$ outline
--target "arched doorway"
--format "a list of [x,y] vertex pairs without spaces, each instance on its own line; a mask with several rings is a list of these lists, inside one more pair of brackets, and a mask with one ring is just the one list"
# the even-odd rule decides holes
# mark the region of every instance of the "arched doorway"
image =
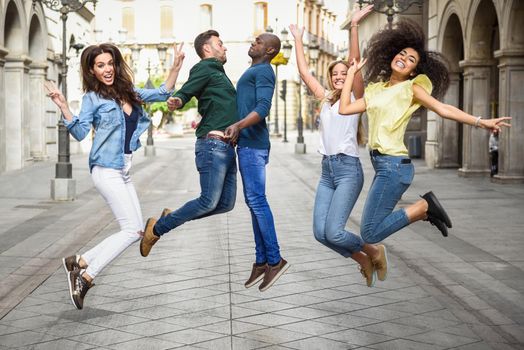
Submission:
[[[459,63],[464,59],[464,53],[462,29],[459,18],[456,14],[451,14],[446,23],[443,36],[441,52],[445,55],[449,62],[450,76],[450,86],[444,98],[444,102],[454,106],[463,110],[463,91],[464,84],[462,70]],[[463,133],[462,124],[443,118],[438,119],[438,133],[437,137],[439,146],[439,154],[435,166],[437,167],[458,168],[462,166],[462,153]]]
[[[465,60],[460,63],[464,71],[464,110],[471,114],[489,118],[497,115],[498,105],[498,93],[499,87],[497,61],[494,56],[494,52],[498,50],[500,46],[499,24],[496,11],[492,1],[488,0],[481,0],[476,7],[472,7],[469,18],[473,18],[468,29],[470,40],[466,43]],[[484,130],[464,125],[463,158],[463,163],[458,175],[465,176],[484,176],[489,175],[489,159],[488,142],[489,134]]]

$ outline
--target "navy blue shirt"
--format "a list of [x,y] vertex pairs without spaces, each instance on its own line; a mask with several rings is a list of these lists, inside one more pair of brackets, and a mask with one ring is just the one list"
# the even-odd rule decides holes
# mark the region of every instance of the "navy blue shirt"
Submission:
[[138,122],[139,112],[137,108],[133,106],[131,114],[132,115],[128,115],[128,114],[124,112],[125,118],[125,128],[126,134],[125,132],[124,153],[127,154],[131,154],[132,152],[130,148],[130,141],[133,134],[137,127]]
[[275,86],[275,75],[271,66],[269,63],[261,63],[252,66],[246,70],[237,83],[237,109],[240,120],[244,118],[251,112],[256,111],[262,120],[256,124],[241,130],[238,143],[239,146],[260,149],[270,149],[269,133],[265,119],[269,114],[270,109]]

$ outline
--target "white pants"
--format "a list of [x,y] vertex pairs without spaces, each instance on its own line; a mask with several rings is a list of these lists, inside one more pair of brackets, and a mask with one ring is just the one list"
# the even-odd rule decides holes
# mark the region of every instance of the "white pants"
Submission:
[[124,251],[128,247],[141,238],[140,233],[143,229],[143,220],[140,206],[134,186],[131,181],[129,173],[131,166],[132,155],[125,154],[125,165],[123,169],[114,169],[97,166],[93,167],[91,175],[95,186],[110,207],[114,215],[120,226],[120,231],[108,237],[90,250],[81,255],[83,259],[88,265],[86,272],[89,276],[93,278],[107,265]]

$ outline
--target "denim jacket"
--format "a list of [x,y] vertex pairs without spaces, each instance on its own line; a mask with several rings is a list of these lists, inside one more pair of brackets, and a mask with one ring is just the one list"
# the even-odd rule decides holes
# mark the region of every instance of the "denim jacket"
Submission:
[[[95,131],[94,138],[89,157],[89,166],[90,170],[96,165],[109,168],[120,169],[124,168],[125,117],[122,109],[118,102],[104,98],[94,92],[90,91],[84,95],[80,112],[78,116],[74,116],[71,121],[64,119],[65,124],[71,134],[76,140],[80,141],[86,137],[93,124]],[[136,93],[143,102],[151,102],[166,101],[173,91],[167,91],[163,83],[158,89],[147,89],[135,88]],[[130,142],[130,147],[131,151],[136,151],[141,145],[139,139],[140,135],[149,127],[150,119],[146,112],[142,109],[138,121],[137,127],[132,136]]]

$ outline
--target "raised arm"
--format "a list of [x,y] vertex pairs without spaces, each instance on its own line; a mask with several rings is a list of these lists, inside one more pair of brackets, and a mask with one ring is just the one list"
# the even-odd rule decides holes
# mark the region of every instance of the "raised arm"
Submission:
[[289,25],[290,31],[294,38],[295,42],[295,48],[297,63],[299,71],[300,76],[306,85],[312,92],[317,99],[323,99],[326,93],[324,88],[314,76],[310,73],[308,65],[305,58],[304,52],[304,48],[302,39],[304,31],[303,27],[299,29],[295,24]]
[[365,63],[367,60],[359,61],[353,58],[350,68],[348,69],[346,79],[341,93],[339,107],[339,113],[343,115],[349,115],[359,113],[363,113],[366,109],[366,104],[364,98],[360,98],[353,102],[351,102],[351,92],[353,87],[353,83],[355,76]]
[[509,127],[512,125],[505,121],[511,120],[511,117],[505,117],[489,119],[483,119],[480,117],[476,117],[448,104],[443,103],[433,97],[429,94],[420,86],[416,84],[413,84],[413,91],[414,97],[420,104],[444,118],[454,120],[461,123],[485,129],[501,131],[501,127]]
[[[354,58],[360,62],[359,38],[358,37],[358,28],[360,21],[369,15],[373,10],[373,5],[368,5],[353,14],[352,19],[350,24],[349,37],[350,46],[349,51],[349,56],[348,60],[350,64]],[[363,97],[364,93],[364,83],[361,71],[358,71],[355,75],[352,88],[352,91],[356,99]]]
[[170,91],[174,89],[177,78],[180,70],[182,66],[185,55],[182,50],[183,46],[183,41],[178,48],[176,43],[173,44],[174,56],[173,63],[169,73],[168,77],[165,82],[165,86],[166,90]]

